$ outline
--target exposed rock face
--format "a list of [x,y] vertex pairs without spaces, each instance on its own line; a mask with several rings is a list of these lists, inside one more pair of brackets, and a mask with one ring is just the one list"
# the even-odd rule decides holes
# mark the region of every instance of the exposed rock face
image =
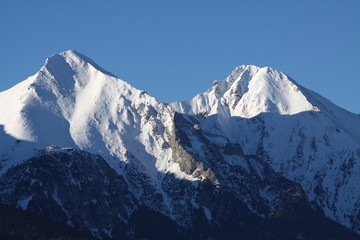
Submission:
[[[300,183],[311,202],[322,208],[327,216],[358,232],[360,228],[359,207],[360,190],[357,186],[360,173],[360,120],[358,116],[338,107],[315,93],[302,87],[286,75],[271,68],[261,68],[254,66],[240,66],[225,80],[216,82],[207,92],[198,95],[188,101],[169,103],[178,112],[187,115],[201,130],[209,141],[219,146],[215,149],[221,149],[225,146],[223,154],[233,156],[228,158],[230,165],[242,165],[243,161],[237,159],[236,155],[253,156],[261,162],[255,169],[262,169],[265,162],[273,170],[288,179]],[[200,151],[196,148],[195,153]]]
[[[124,238],[151,237],[157,239],[221,239],[241,236],[246,239],[324,239],[332,237],[358,238],[339,225],[325,218],[328,217],[356,232],[360,232],[359,203],[360,191],[357,185],[360,174],[360,117],[339,108],[316,94],[300,86],[284,74],[272,69],[253,66],[239,66],[225,81],[216,81],[211,89],[189,101],[164,104],[103,70],[89,59],[74,51],[68,51],[49,58],[40,72],[7,91],[0,93],[0,202],[20,207],[67,223],[101,238]],[[326,229],[336,229],[337,233]]]
[[[226,185],[228,179],[220,180],[220,184],[215,185],[210,180],[193,182],[176,178],[173,174],[166,174],[163,179],[162,190],[169,196],[166,203],[164,199],[158,199],[154,202],[161,202],[165,204],[170,204],[174,212],[165,214],[154,210],[158,206],[148,207],[149,201],[139,202],[128,189],[127,183],[99,156],[70,148],[63,149],[51,146],[40,152],[35,156],[9,169],[0,179],[1,183],[0,190],[1,202],[11,205],[17,205],[27,210],[70,225],[78,229],[90,231],[95,237],[118,239],[146,238],[163,239],[220,239],[240,236],[245,239],[296,239],[300,236],[304,239],[326,239],[331,236],[340,239],[357,239],[357,236],[325,218],[321,211],[313,209],[309,203],[300,185],[285,179],[277,175],[267,175],[274,180],[266,182],[255,179],[251,190],[248,182],[235,189]],[[267,186],[267,195],[272,195],[275,204],[269,207],[269,201],[258,195],[263,186]],[[147,182],[145,178],[140,174],[134,177],[139,182]],[[151,194],[152,189],[143,183],[143,191]],[[243,201],[251,194],[255,202]],[[231,178],[234,186],[239,184],[237,179]],[[237,168],[232,172],[241,173]],[[244,174],[243,179],[250,177]],[[257,204],[261,205],[248,209]]]
[[12,168],[3,175],[1,177],[0,193],[2,202],[12,205],[17,205],[29,211],[38,213],[59,221],[65,222],[72,226],[75,226],[83,230],[89,230],[96,236],[111,237],[126,232],[126,227],[129,217],[137,208],[137,202],[130,193],[123,178],[116,173],[101,157],[70,148],[64,149],[58,149],[51,147],[43,151],[38,155]]

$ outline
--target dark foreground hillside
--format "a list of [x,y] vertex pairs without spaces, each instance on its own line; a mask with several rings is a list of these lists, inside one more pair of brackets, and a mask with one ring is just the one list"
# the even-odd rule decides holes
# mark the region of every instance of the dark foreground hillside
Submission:
[[[255,226],[248,228],[249,233],[244,232],[241,238],[241,232],[225,229],[222,234],[218,231],[218,237],[224,236],[233,238],[244,239],[273,239],[295,239],[296,236],[304,239],[319,240],[317,239],[325,240],[330,239],[335,240],[360,239],[357,235],[345,229],[336,223],[330,220],[324,220],[324,216],[321,214],[314,216],[312,211],[305,208],[303,212],[296,204],[286,209],[282,209],[274,213],[263,223],[261,227]],[[12,206],[0,204],[0,240],[97,240],[93,237],[88,233],[79,231],[64,224],[20,209]],[[161,222],[153,222],[154,212],[148,212],[139,212],[138,220],[132,223],[140,227],[137,239],[182,239],[177,233],[176,229],[160,229],[162,218],[156,219]],[[185,234],[191,238],[190,235],[201,237],[202,233],[196,232]],[[165,220],[164,227],[169,224]],[[171,231],[175,235],[171,238]],[[258,231],[257,235],[254,230]]]
[[24,209],[32,214],[4,206],[0,216],[1,239],[91,239],[84,231],[99,239],[213,240],[233,239],[248,240],[298,240],[359,239],[360,231],[360,117],[344,110],[317,94],[299,85],[285,74],[268,67],[262,68],[250,65],[239,66],[224,80],[214,81],[211,88],[188,101],[164,103],[107,72],[88,58],[75,51],[67,51],[48,58],[38,73],[8,90],[0,93],[0,203]]
[[[360,239],[355,233],[325,217],[322,210],[313,208],[299,184],[280,177],[272,186],[277,186],[283,190],[280,197],[282,204],[276,209],[267,214],[262,218],[252,213],[242,201],[238,199],[226,188],[219,188],[205,181],[188,194],[198,194],[202,204],[211,210],[213,221],[209,222],[202,209],[195,210],[190,213],[192,220],[187,227],[183,226],[161,213],[140,204],[135,200],[122,177],[107,165],[105,159],[80,150],[72,150],[49,153],[45,152],[9,170],[0,179],[0,197],[3,202],[11,202],[15,205],[30,194],[33,198],[28,204],[28,211],[23,211],[18,208],[0,204],[0,239],[23,240],[51,239],[55,240],[96,239],[87,233],[80,232],[79,229],[86,230],[90,220],[96,226],[103,222],[109,225],[112,232],[112,239],[152,239],[156,240],[169,239],[173,240],[224,239],[270,240],[285,239],[322,240],[332,239],[337,240]],[[176,193],[179,199],[185,199],[184,192],[188,190],[191,185],[188,181],[174,179],[172,189],[178,189],[183,192]],[[53,198],[56,191],[57,201],[64,202],[73,215],[70,219],[66,217],[59,206]],[[120,221],[111,216],[116,213],[126,216],[127,221]],[[68,227],[66,222],[72,219],[75,229]],[[130,213],[121,210],[127,206],[134,211]],[[110,235],[98,234],[103,240]],[[89,204],[92,199],[97,199],[96,204]],[[37,182],[39,187],[35,188],[32,182]],[[105,224],[99,230],[105,229]],[[79,184],[70,184],[75,181]],[[84,186],[78,190],[79,185]]]
[[66,225],[65,224],[48,219],[42,216],[39,216],[8,205],[0,204],[0,240],[49,240],[47,239],[55,240],[97,240],[88,233],[81,232]]

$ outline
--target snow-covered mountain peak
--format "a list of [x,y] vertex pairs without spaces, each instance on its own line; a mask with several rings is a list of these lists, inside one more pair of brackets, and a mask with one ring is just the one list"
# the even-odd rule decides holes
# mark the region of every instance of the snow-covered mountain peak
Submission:
[[124,81],[115,77],[101,68],[87,57],[75,51],[70,50],[49,57],[39,72],[10,89],[0,93],[0,124],[4,124],[5,132],[18,139],[47,144],[52,144],[62,146],[75,146],[80,143],[82,139],[87,139],[87,134],[95,134],[83,130],[82,124],[86,125],[93,121],[101,113],[101,118],[107,121],[117,118],[117,110],[129,107],[132,103],[148,105],[158,101],[149,96],[143,91],[134,88]]
[[251,118],[263,112],[269,112],[278,113],[282,115],[290,115],[305,111],[318,111],[317,107],[310,103],[306,96],[300,90],[298,85],[285,74],[268,67],[261,68],[253,65],[243,65],[238,67],[224,80],[220,80],[214,81],[213,85],[206,93],[199,94],[189,101],[171,103],[170,105],[177,111],[196,115],[201,114],[206,116],[216,114],[223,114],[231,116],[239,116],[247,118]]
[[246,71],[252,75],[256,73],[260,68],[260,67],[253,65],[241,65],[237,67],[236,67],[226,79],[227,82],[232,83],[241,75]]
[[45,66],[44,64],[43,68],[47,68],[48,70],[52,70],[59,67],[59,65],[61,65],[65,63],[72,67],[76,69],[89,67],[89,65],[101,72],[108,75],[115,77],[114,75],[108,72],[96,64],[96,63],[86,56],[74,50],[69,50],[53,55],[46,59]]
[[[82,68],[84,68],[95,65],[93,62],[86,57],[77,52],[72,50],[68,50],[68,51],[61,52],[63,53],[53,55],[46,59],[44,66],[42,67],[40,71],[48,71],[54,75],[56,74],[56,75],[60,73],[65,70],[65,67],[67,67],[67,71],[64,72],[71,72],[75,70],[79,70]],[[53,76],[56,77],[58,76]]]
[[[202,226],[197,223],[203,220],[210,224],[218,224],[218,219],[228,219],[232,222],[252,222],[243,219],[244,213],[251,212],[260,217],[268,216],[287,205],[288,196],[302,195],[301,206],[306,202],[305,195],[315,207],[323,208],[326,216],[360,233],[359,205],[360,191],[358,187],[360,148],[360,117],[338,107],[319,95],[299,85],[285,74],[268,67],[245,65],[237,67],[225,80],[215,81],[210,89],[188,101],[172,103],[168,106],[102,69],[90,59],[75,51],[71,50],[49,57],[40,71],[12,88],[0,93],[0,179],[1,200],[5,199],[5,193],[12,204],[19,206],[38,206],[33,204],[45,205],[41,197],[45,196],[54,205],[47,205],[64,213],[67,219],[79,219],[76,214],[83,217],[87,229],[104,229],[110,233],[114,228],[113,220],[105,227],[108,219],[119,219],[123,222],[129,220],[133,197],[140,204],[169,217],[181,226]],[[130,205],[110,201],[121,196],[131,197]],[[115,194],[118,187],[124,190],[128,189],[130,195]],[[78,211],[79,201],[90,207],[85,211]],[[73,198],[77,192],[87,198]],[[218,210],[230,209],[233,215]],[[93,216],[93,206],[100,206]],[[28,189],[24,192],[16,192],[15,189]],[[104,216],[103,212],[110,212],[110,216]],[[58,183],[65,183],[63,190]],[[95,219],[91,226],[88,219]],[[221,226],[229,225],[226,220]],[[59,179],[54,178],[56,171]],[[295,194],[288,195],[289,190]],[[132,228],[126,228],[129,233]]]
[[77,148],[102,155],[114,169],[121,171],[121,164],[125,162],[131,162],[143,167],[145,172],[156,182],[158,178],[158,172],[176,172],[180,176],[184,175],[179,169],[178,163],[174,163],[172,156],[172,151],[168,146],[170,140],[168,136],[173,129],[173,110],[149,95],[144,91],[136,89],[126,82],[107,73],[86,57],[74,51],[68,51],[48,57],[45,64],[38,73],[8,90],[0,94],[0,125],[4,125],[4,132],[16,139],[33,142],[39,149],[51,145]]
[[[64,58],[67,62],[74,62],[78,64],[80,64],[81,61],[86,62],[88,62],[89,59],[76,51],[72,50],[68,50],[57,54],[55,54],[46,59],[46,61],[45,66],[49,65],[56,64],[60,57]],[[91,60],[90,61],[91,63]]]
[[106,75],[107,77],[111,77],[116,78],[114,75],[106,71],[97,65],[97,64],[87,57],[76,51],[72,50],[68,50],[63,52],[59,54],[52,55],[51,57],[47,58],[44,65],[36,75],[35,84],[44,85],[56,85],[64,90],[71,91],[75,89],[84,88],[89,82],[91,80],[97,79],[99,75]]

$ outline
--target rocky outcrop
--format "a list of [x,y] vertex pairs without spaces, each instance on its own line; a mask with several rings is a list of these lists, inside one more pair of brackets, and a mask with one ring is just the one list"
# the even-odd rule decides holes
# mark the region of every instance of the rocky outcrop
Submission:
[[[49,58],[38,73],[0,95],[0,202],[24,208],[88,231],[101,238],[130,238],[137,237],[203,239],[240,238],[251,239],[319,239],[337,236],[333,234],[320,236],[309,225],[315,219],[321,226],[336,226],[326,216],[355,231],[360,233],[358,180],[360,175],[359,164],[360,120],[358,116],[341,109],[314,93],[302,87],[284,74],[268,67],[240,66],[224,81],[216,81],[208,91],[188,101],[165,104],[103,70],[89,59],[74,51],[67,51]],[[280,227],[277,223],[288,223],[290,227],[278,232]],[[72,148],[59,148],[50,144]],[[159,222],[166,223],[163,229]]]
[[69,148],[61,149],[51,146],[42,151],[36,156],[8,170],[0,179],[0,190],[1,202],[11,205],[17,205],[26,210],[37,213],[80,229],[89,231],[95,236],[108,238],[111,237],[123,236],[127,231],[126,227],[128,220],[133,212],[137,209],[137,202],[130,193],[123,178],[116,173],[101,157],[75,149]]

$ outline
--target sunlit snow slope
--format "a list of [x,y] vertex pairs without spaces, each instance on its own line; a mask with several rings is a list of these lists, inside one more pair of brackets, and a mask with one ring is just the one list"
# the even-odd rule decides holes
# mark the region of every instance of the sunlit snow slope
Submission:
[[349,112],[335,105],[328,100],[313,92],[299,85],[285,74],[268,67],[261,68],[256,66],[241,66],[236,68],[226,80],[216,81],[210,89],[188,101],[176,102],[168,104],[178,112],[196,117],[199,122],[199,128],[214,141],[223,145],[229,142],[239,145],[243,153],[247,155],[255,155],[267,161],[273,168],[284,176],[297,182],[301,183],[311,201],[322,207],[326,214],[333,219],[360,232],[360,190],[358,186],[360,173],[360,119],[358,115]]
[[163,104],[143,91],[136,89],[102,69],[86,57],[74,51],[67,51],[49,58],[38,73],[6,91],[0,93],[0,175],[34,154],[35,149],[42,149],[50,145],[78,148],[84,151],[101,155],[110,166],[123,176],[130,190],[139,202],[174,219],[183,226],[192,221],[192,212],[201,208],[208,222],[214,221],[210,212],[211,201],[201,198],[201,182],[209,181],[215,189],[220,188],[232,192],[236,199],[241,200],[253,213],[263,216],[281,205],[281,193],[288,185],[276,183],[286,180],[278,174],[301,184],[307,196],[314,205],[322,208],[327,216],[360,233],[360,189],[358,185],[360,173],[360,116],[342,109],[315,93],[299,85],[285,74],[267,67],[245,66],[237,67],[226,80],[216,81],[210,89],[188,101]]
[[[121,168],[120,161],[126,162],[130,152],[136,158],[141,160],[144,167],[151,177],[157,178],[157,171],[171,171],[182,174],[178,169],[177,164],[173,164],[171,156],[171,149],[166,149],[167,141],[165,131],[165,127],[171,128],[171,119],[170,115],[172,110],[143,91],[137,90],[125,82],[104,71],[89,59],[74,51],[67,51],[49,58],[38,73],[8,90],[0,94],[0,125],[4,125],[4,131],[16,139],[35,142],[37,147],[41,148],[50,145],[73,147],[78,147],[84,150],[108,156],[109,163],[119,172]],[[109,160],[113,157],[113,161]]]

